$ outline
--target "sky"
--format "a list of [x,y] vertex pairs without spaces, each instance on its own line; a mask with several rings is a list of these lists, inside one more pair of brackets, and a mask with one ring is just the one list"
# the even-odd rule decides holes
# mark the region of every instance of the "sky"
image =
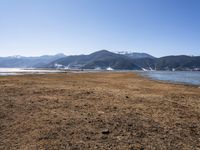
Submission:
[[158,57],[169,55],[178,55],[182,54],[191,55],[200,55],[200,0],[0,0],[0,56],[20,55],[27,56],[37,56],[47,54],[52,55],[58,53],[63,53],[67,55],[87,54],[104,49],[116,52],[120,51],[139,52],[145,52]]

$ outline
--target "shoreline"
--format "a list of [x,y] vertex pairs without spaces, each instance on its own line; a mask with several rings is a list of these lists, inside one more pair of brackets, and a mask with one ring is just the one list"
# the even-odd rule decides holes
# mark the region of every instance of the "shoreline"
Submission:
[[[34,72],[30,72],[33,70],[36,70],[34,69],[28,69],[28,72],[24,71],[26,72],[20,71],[22,72],[0,72],[0,74],[2,73],[6,75],[0,75],[0,77],[13,76],[31,75],[44,74],[57,74],[74,73],[135,73],[142,77],[143,77],[156,82],[167,83],[178,85],[190,86],[200,88],[200,85],[192,83],[187,82],[175,81],[167,80],[157,79],[153,77],[151,77],[147,75],[143,74],[139,71],[122,70],[121,71],[115,70],[116,71],[100,70],[59,70],[43,69],[41,70],[39,69]],[[43,71],[48,71],[46,72],[41,72]],[[24,70],[26,70],[25,68]]]

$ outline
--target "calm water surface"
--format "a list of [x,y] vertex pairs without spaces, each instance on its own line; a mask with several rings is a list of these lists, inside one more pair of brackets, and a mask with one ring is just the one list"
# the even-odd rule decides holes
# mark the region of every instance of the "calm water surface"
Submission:
[[166,81],[177,83],[183,83],[187,84],[198,85],[199,87],[200,83],[200,72],[196,71],[197,72],[193,71],[174,71],[176,72],[168,71],[145,71],[143,72],[139,72],[139,73],[152,79]]
[[52,70],[38,69],[34,69],[30,68],[30,69],[25,68],[27,69],[17,68],[0,68],[0,76],[4,76],[15,75],[32,74],[41,74],[50,73],[63,72],[59,70]]

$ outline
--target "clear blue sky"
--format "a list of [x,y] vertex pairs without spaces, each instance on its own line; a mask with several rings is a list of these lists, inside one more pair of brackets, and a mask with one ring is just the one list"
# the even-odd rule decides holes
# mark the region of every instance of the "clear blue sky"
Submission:
[[0,0],[0,56],[17,55],[26,55],[24,56],[63,53],[67,55],[76,54],[87,54],[98,50],[105,49],[113,51],[129,51],[146,52],[155,56],[186,54],[191,55],[200,55],[200,0]]

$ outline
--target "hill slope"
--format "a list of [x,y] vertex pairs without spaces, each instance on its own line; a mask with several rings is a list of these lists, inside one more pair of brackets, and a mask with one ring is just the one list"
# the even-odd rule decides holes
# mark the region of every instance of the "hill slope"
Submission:
[[157,58],[156,65],[157,70],[173,70],[171,69],[180,70],[193,70],[199,68],[200,68],[200,56],[193,57],[189,56],[182,55],[178,56],[170,56],[162,57],[158,59]]

